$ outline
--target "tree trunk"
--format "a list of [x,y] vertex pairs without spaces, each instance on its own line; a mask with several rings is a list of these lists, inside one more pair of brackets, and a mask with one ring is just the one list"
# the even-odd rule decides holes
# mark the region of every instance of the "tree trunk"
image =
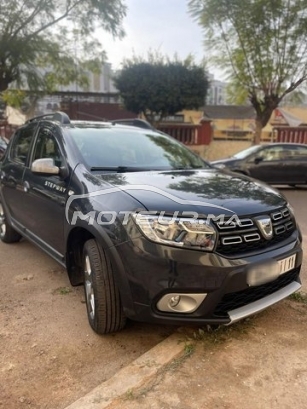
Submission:
[[8,76],[2,69],[0,65],[0,93],[1,93],[7,90],[11,82],[12,82],[11,77],[12,76]]
[[256,114],[255,125],[256,125],[254,137],[253,144],[258,144],[261,142],[261,138],[262,130],[267,124],[269,122],[273,112],[278,106],[281,100],[281,98],[276,95],[266,95],[263,100],[259,100],[257,94],[253,93],[250,97],[250,101],[255,110]]
[[260,118],[256,118],[255,123],[256,124],[254,136],[253,141],[253,145],[255,145],[260,144],[261,140],[262,128],[263,128],[262,124],[262,120]]

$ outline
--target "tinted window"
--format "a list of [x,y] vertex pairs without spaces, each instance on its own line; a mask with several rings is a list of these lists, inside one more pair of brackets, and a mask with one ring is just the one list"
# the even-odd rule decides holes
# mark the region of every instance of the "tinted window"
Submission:
[[239,152],[232,156],[238,159],[244,159],[248,157],[250,155],[256,152],[260,147],[258,145],[254,145],[244,150]]
[[5,152],[7,148],[7,144],[1,137],[0,139],[0,160],[2,160],[4,156]]
[[7,145],[7,144],[1,137],[0,140],[0,148],[5,149],[6,149]]
[[263,150],[263,154],[262,156],[262,152],[260,156],[264,158],[264,161],[275,160],[281,161],[286,160],[293,159],[306,158],[307,156],[307,147],[293,146],[289,145],[291,146],[278,146]]
[[36,129],[36,125],[32,125],[25,128],[20,129],[16,134],[14,138],[10,152],[10,158],[14,161],[25,165],[29,152],[32,140]]
[[170,137],[156,132],[130,129],[110,128],[75,128],[69,130],[88,166],[93,167],[139,167],[149,169],[203,168],[208,166],[196,155]]
[[41,128],[39,131],[34,150],[33,160],[45,158],[53,158],[55,166],[61,167],[63,163],[63,159],[57,142],[52,132],[47,128]]
[[305,157],[303,158],[307,157],[307,147],[295,146],[291,146],[290,151],[290,155],[291,157],[296,159],[298,158]]
[[263,149],[261,152],[260,151],[258,156],[262,158],[264,162],[269,161],[276,161],[285,159],[285,158],[287,155],[287,151],[281,146],[277,146],[275,147],[270,147]]

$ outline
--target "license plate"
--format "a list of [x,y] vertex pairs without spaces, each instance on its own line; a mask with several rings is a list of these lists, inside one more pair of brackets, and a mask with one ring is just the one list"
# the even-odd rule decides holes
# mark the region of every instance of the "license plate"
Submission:
[[264,264],[257,265],[252,267],[249,271],[247,275],[247,284],[250,286],[255,286],[267,283],[276,279],[281,275],[291,270],[295,267],[296,259],[296,254],[278,261],[271,261]]
[[294,255],[278,261],[279,269],[279,275],[283,274],[291,270],[295,267],[296,258],[296,254],[294,254]]

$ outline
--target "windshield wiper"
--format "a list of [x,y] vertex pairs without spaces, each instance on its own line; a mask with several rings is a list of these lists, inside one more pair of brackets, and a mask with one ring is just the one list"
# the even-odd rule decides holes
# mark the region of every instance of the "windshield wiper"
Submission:
[[111,166],[109,167],[91,167],[91,171],[113,171],[117,173],[131,172],[135,172],[146,171],[150,170],[150,169],[142,167],[137,167],[119,166]]
[[190,170],[201,169],[205,169],[205,167],[201,166],[177,166],[172,169],[174,170]]

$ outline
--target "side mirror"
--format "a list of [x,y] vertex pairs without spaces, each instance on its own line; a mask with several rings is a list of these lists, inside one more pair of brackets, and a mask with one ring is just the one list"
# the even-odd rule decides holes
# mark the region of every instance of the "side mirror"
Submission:
[[54,164],[54,160],[51,158],[45,158],[41,159],[38,159],[33,162],[31,166],[31,171],[34,173],[49,175],[59,175],[60,171],[59,167],[55,166]]
[[263,161],[263,157],[256,157],[254,160],[255,164],[258,164]]

